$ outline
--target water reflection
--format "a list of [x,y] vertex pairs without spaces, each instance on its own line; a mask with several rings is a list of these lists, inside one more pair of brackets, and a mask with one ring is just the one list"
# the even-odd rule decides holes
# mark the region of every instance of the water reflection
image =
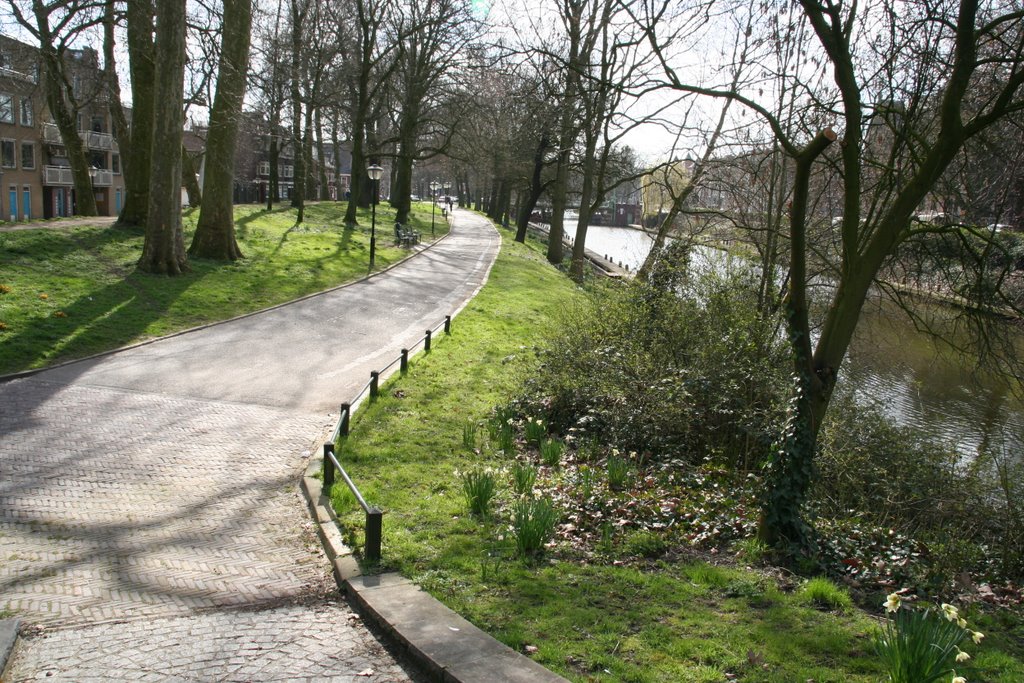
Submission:
[[[937,345],[929,335],[916,329],[906,316],[889,302],[877,297],[866,305],[840,379],[840,383],[852,383],[859,398],[878,403],[886,413],[901,424],[916,425],[939,437],[965,454],[975,454],[979,448],[995,446],[1013,453],[1024,453],[1024,407],[1004,383],[993,378],[979,379],[961,358]],[[653,243],[651,236],[639,230],[598,226],[588,228],[586,247],[591,251],[627,265],[632,272],[641,266]],[[565,223],[566,234],[575,235],[576,221],[567,219]]]

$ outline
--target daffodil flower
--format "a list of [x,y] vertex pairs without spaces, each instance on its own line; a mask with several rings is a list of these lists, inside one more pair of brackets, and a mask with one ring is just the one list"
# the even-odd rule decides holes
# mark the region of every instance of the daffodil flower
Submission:
[[952,679],[951,683],[967,683],[967,679],[964,677],[960,676],[956,676]]
[[974,643],[979,645],[985,636],[982,632],[973,631],[971,636]]
[[892,613],[898,611],[901,605],[901,597],[896,593],[892,593],[887,596],[884,606],[888,613]]
[[941,608],[945,616],[948,621],[953,622],[957,620],[959,616],[958,611],[956,607],[952,605],[947,603],[942,603]]
[[955,658],[958,663],[962,663],[970,660],[971,656],[965,652],[958,649],[957,650],[957,654]]

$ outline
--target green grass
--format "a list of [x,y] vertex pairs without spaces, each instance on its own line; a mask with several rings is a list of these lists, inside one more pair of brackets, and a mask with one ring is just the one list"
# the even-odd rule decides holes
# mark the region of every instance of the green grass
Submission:
[[[466,425],[488,423],[491,409],[516,394],[539,362],[535,344],[581,293],[534,250],[515,243],[504,232],[504,246],[485,289],[454,322],[452,338],[441,338],[431,354],[414,358],[410,374],[392,381],[380,400],[358,413],[350,436],[341,444],[340,458],[371,503],[385,509],[382,570],[399,570],[481,628],[560,674],[577,681],[713,681],[736,680],[751,683],[806,681],[875,683],[884,677],[870,639],[878,621],[849,605],[846,593],[832,585],[788,592],[757,571],[681,559],[649,559],[665,555],[662,537],[642,531],[626,535],[623,547],[638,559],[617,567],[601,556],[584,557],[561,544],[540,559],[518,559],[509,526],[516,494],[508,476],[497,493],[493,514],[485,520],[469,515],[455,471],[478,467],[513,467],[496,430],[476,429],[470,448]],[[979,669],[967,680],[1024,681],[1016,620],[1006,625],[985,624],[994,631],[976,658]],[[362,515],[344,487],[334,487],[333,498],[351,544],[361,544]],[[562,469],[548,466],[541,476],[557,482]]]
[[[236,230],[244,259],[231,263],[190,258],[191,273],[174,278],[144,274],[135,270],[144,240],[138,232],[113,228],[48,228],[0,233],[0,374],[41,367],[268,307],[359,278],[367,273],[370,224],[369,212],[360,215],[358,227],[347,229],[341,224],[346,204],[326,202],[307,206],[305,223],[296,226],[294,208],[280,208],[268,213],[254,204],[236,207]],[[378,206],[376,267],[380,269],[404,257],[408,252],[393,246],[394,211],[384,203]],[[414,205],[412,225],[427,237],[430,231],[430,204]],[[187,210],[184,220],[188,246],[199,213]],[[446,222],[436,221],[438,237],[448,231]]]

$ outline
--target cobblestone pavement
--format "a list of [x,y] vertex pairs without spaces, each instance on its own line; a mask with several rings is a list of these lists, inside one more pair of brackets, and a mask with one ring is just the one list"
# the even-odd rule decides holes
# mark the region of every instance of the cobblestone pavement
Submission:
[[[0,605],[34,624],[67,625],[129,618],[183,614],[195,609],[231,605],[256,605],[302,595],[322,582],[324,571],[295,477],[311,449],[310,428],[320,418],[258,406],[211,402],[115,389],[56,385],[34,377],[0,385],[0,471]],[[43,413],[29,411],[34,405],[45,405]]]
[[[468,227],[431,250],[371,281],[252,317],[0,384],[0,613],[12,612],[26,624],[2,680],[354,680],[389,681],[410,679],[338,597],[298,487],[304,466],[335,419],[327,407],[351,396],[383,359],[421,335],[426,320],[438,321],[480,286],[497,248],[496,232],[464,214]],[[349,334],[301,334],[328,312],[334,327]]]
[[362,625],[358,616],[342,603],[326,602],[311,606],[292,606],[262,611],[226,612],[152,620],[142,632],[132,623],[91,626],[84,629],[45,632],[35,637],[32,647],[16,649],[10,669],[14,674],[7,683],[38,680],[87,682],[124,681],[323,681],[387,683],[412,680]]

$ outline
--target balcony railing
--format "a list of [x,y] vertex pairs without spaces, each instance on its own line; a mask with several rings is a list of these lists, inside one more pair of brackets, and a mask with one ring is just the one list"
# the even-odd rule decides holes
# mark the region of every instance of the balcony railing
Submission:
[[[44,166],[44,185],[49,186],[69,186],[73,185],[73,177],[71,169],[67,167],[53,166]],[[91,171],[92,177],[92,183],[94,187],[108,187],[113,185],[113,174],[111,170],[98,169]]]
[[44,166],[44,185],[48,186],[63,185],[73,185],[73,176],[70,168],[55,166]]
[[[111,134],[88,131],[78,131],[84,143],[89,149],[106,150],[116,150],[117,146]],[[64,144],[56,125],[51,123],[46,123],[42,125],[43,139],[46,143],[60,144]]]

